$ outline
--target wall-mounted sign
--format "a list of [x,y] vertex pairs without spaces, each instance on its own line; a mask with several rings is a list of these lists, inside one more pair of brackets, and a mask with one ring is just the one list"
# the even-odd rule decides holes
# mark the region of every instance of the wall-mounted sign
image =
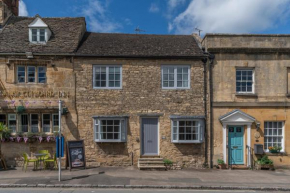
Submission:
[[81,167],[86,168],[85,161],[85,156],[84,141],[82,140],[78,140],[80,141],[68,141],[67,144],[67,154],[69,166],[70,170],[74,168],[79,168]]
[[34,91],[28,90],[24,91],[14,90],[10,90],[8,91],[0,91],[0,97],[20,98],[70,98],[70,92],[66,91],[60,91],[46,90]]

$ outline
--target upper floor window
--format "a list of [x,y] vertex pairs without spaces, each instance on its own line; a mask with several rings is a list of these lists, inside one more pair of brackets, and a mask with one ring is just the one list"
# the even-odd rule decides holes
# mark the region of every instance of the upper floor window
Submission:
[[254,70],[252,69],[237,69],[236,72],[236,92],[239,93],[254,93]]
[[190,67],[188,66],[163,66],[162,69],[162,88],[165,89],[186,89],[190,88]]
[[202,120],[182,119],[173,119],[172,122],[172,142],[175,143],[199,143],[203,142],[204,138],[203,122]]
[[32,35],[31,40],[33,42],[35,42],[38,43],[36,42],[45,43],[46,41],[45,31],[47,30],[43,29],[31,29],[31,37]]
[[109,65],[109,66],[100,65],[96,65],[94,66],[93,67],[93,88],[106,89],[121,89],[122,87],[122,66],[113,66]]
[[41,16],[37,16],[32,23],[28,25],[29,29],[29,41],[32,43],[38,43],[45,44],[49,39],[51,35],[51,32],[48,26],[40,17]]
[[126,142],[127,128],[126,119],[124,118],[96,118],[94,122],[95,141],[98,142]]
[[20,83],[46,83],[46,67],[42,66],[37,66],[39,67],[33,66],[17,66],[17,82]]

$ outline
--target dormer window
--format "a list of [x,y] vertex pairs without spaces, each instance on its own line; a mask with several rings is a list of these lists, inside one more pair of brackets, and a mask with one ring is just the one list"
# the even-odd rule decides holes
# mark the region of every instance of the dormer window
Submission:
[[29,40],[31,43],[35,43],[44,44],[48,41],[51,35],[51,32],[47,24],[37,15],[34,21],[28,26],[29,28]]
[[43,29],[31,29],[31,33],[32,37],[31,40],[32,38],[32,42],[36,43],[40,42],[38,43],[45,43],[46,41],[45,31],[47,30]]

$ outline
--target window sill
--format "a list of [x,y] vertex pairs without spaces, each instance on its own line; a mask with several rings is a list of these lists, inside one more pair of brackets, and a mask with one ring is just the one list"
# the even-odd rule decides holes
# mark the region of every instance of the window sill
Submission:
[[107,87],[101,87],[103,88],[97,87],[93,87],[94,90],[122,90],[122,87],[119,88],[115,88],[111,87],[113,88]]
[[172,141],[172,143],[177,144],[200,144],[204,142],[202,141]]
[[254,93],[236,93],[235,95],[238,97],[258,97],[258,95]]
[[104,140],[99,141],[101,140],[95,140],[96,143],[126,143],[126,141],[120,141],[110,140],[102,141]]
[[270,156],[287,156],[289,155],[285,152],[283,152],[275,153],[265,152],[265,155]]

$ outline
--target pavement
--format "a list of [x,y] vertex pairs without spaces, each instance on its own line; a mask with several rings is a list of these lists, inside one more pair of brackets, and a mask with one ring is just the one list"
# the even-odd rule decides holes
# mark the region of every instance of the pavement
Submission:
[[52,188],[54,189],[48,188],[43,189],[37,188],[28,188],[24,190],[20,189],[13,188],[9,189],[0,189],[0,193],[198,193],[233,193],[231,192],[238,193],[243,193],[247,192],[248,193],[253,193],[258,192],[260,193],[264,191],[255,191],[235,190],[228,191],[220,190],[169,190],[151,189],[147,190],[139,189],[132,189],[128,190],[128,189],[124,190],[120,189],[75,189],[68,188],[70,189],[66,189]]
[[58,181],[58,170],[52,170],[32,171],[32,168],[28,168],[27,172],[22,171],[20,167],[13,170],[0,170],[0,188],[3,187],[9,188],[16,187],[37,188],[41,187],[52,188],[52,187],[59,188],[79,188],[124,188],[128,189],[133,188],[143,189],[147,188],[154,189],[185,189],[232,190],[249,190],[286,191],[290,191],[290,170],[277,170],[273,171],[259,170],[230,170],[202,169],[198,170],[194,169],[190,169],[163,171],[145,171],[132,167],[101,167],[82,170],[62,170],[62,182]]

